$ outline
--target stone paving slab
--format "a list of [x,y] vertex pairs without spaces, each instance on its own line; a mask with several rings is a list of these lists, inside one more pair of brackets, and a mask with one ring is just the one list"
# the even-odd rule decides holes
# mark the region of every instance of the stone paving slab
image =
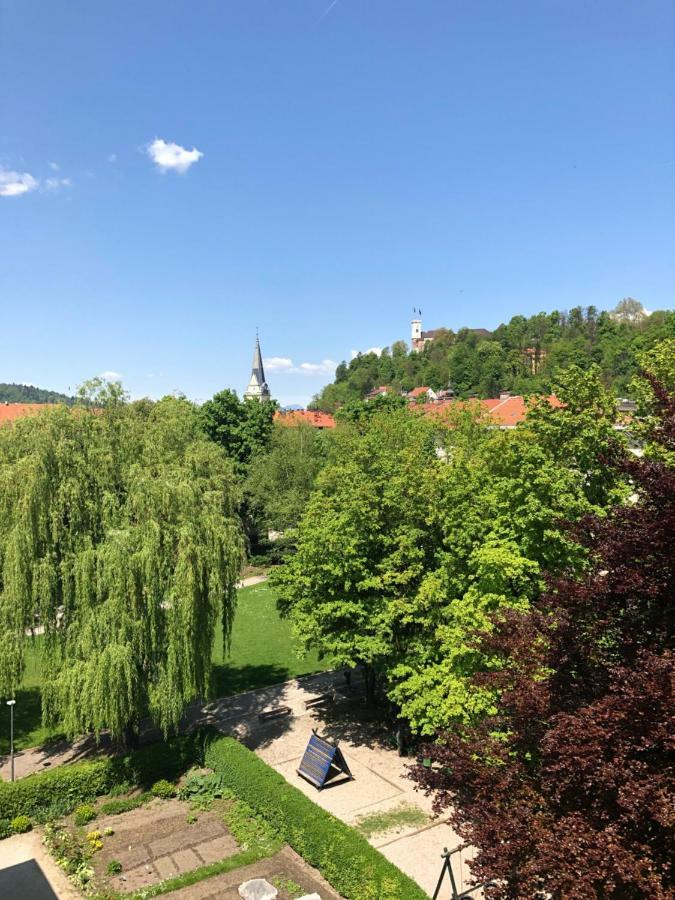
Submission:
[[338,817],[354,814],[362,810],[367,809],[378,803],[394,798],[400,799],[402,792],[400,788],[371,771],[358,760],[348,760],[349,767],[354,776],[354,780],[340,782],[337,776],[335,783],[330,783],[320,791],[307,781],[296,775],[301,756],[293,760],[274,767],[287,779],[313,800],[318,803],[317,794],[321,796],[320,805]]
[[[451,849],[463,843],[447,823],[441,822],[432,827],[386,841],[377,847],[383,855],[413,878],[428,894],[432,894],[441,872],[443,861],[441,857],[444,847]],[[468,885],[470,874],[461,853],[452,857],[453,869],[458,885],[461,879],[463,885]],[[445,885],[439,896],[439,900],[448,900],[451,896],[450,884],[446,874]]]
[[144,847],[135,847],[131,846],[126,850],[117,852],[116,858],[122,865],[124,870],[131,869],[143,864],[147,857],[147,852]]
[[[81,895],[69,881],[65,873],[59,868],[42,843],[41,836],[37,830],[3,839],[0,845],[0,897],[4,900],[44,900],[55,896],[62,900],[82,900]],[[22,890],[23,896],[18,894],[16,890]]]
[[[248,735],[245,742],[291,783],[319,805],[351,825],[362,816],[387,811],[404,803],[417,806],[428,818],[428,825],[407,827],[396,833],[375,834],[368,840],[391,861],[412,878],[431,896],[441,871],[443,847],[453,848],[462,843],[447,823],[432,818],[431,799],[416,791],[413,783],[407,776],[407,767],[411,760],[399,757],[396,751],[381,743],[375,726],[364,724],[362,728],[355,727],[358,711],[344,709],[344,715],[332,715],[329,721],[323,721],[321,712],[316,710],[297,716],[279,732],[259,728]],[[319,791],[296,774],[297,766],[313,728],[338,740],[350,768],[356,776],[355,781],[336,785]],[[470,886],[471,873],[467,865],[469,851],[453,856],[453,869],[460,890]],[[441,900],[451,896],[449,887],[441,893]],[[342,731],[335,725],[341,718],[345,723]]]
[[217,811],[198,813],[197,821],[191,825],[187,823],[188,804],[175,799],[153,801],[147,806],[113,817],[107,817],[99,823],[102,830],[108,822],[115,833],[104,840],[104,847],[93,859],[94,868],[99,875],[103,875],[109,862],[115,858],[123,865],[121,876],[111,876],[107,879],[110,885],[122,891],[128,892],[155,884],[162,880],[196,869],[207,863],[219,861],[236,853],[239,848]]
[[200,867],[204,862],[200,855],[192,849],[184,849],[173,854],[172,859],[177,868],[179,873],[183,873]]
[[[253,878],[264,878],[273,883],[280,878],[282,882],[291,880],[298,884],[306,894],[318,893],[322,900],[341,900],[340,896],[336,893],[320,874],[313,869],[289,847],[286,846],[274,856],[230,872],[210,878],[196,884],[175,891],[168,895],[172,900],[240,900],[238,889],[239,885]],[[290,900],[290,895],[279,887],[278,900]]]
[[223,836],[212,839],[199,844],[198,853],[205,864],[215,863],[228,856],[234,855],[238,848],[236,843],[230,835]]

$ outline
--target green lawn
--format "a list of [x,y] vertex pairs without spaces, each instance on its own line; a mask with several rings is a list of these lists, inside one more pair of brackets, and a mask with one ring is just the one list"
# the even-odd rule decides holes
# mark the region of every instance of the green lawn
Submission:
[[[219,697],[250,689],[263,687],[298,676],[319,671],[328,667],[326,662],[320,663],[315,652],[300,658],[290,632],[290,624],[279,617],[276,608],[276,596],[266,582],[240,590],[238,594],[238,605],[234,623],[230,653],[224,658],[222,647],[222,630],[218,628],[212,651],[214,696]],[[39,745],[54,736],[41,726],[39,638],[35,638],[36,646],[28,655],[26,672],[22,686],[16,695],[15,718],[15,747],[19,749]],[[0,711],[0,756],[9,752],[9,710],[3,702]]]
[[276,607],[276,595],[266,582],[239,590],[239,600],[233,628],[232,641],[229,654],[224,658],[222,648],[222,629],[218,627],[212,656],[214,689],[215,696],[223,696],[254,688],[263,687],[298,676],[319,671],[329,667],[325,659],[321,664],[315,652],[301,658],[291,635],[289,623],[279,617]]

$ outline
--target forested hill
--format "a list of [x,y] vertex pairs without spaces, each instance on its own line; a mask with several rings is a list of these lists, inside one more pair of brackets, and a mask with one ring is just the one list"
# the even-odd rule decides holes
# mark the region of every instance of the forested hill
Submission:
[[18,403],[59,403],[72,404],[75,399],[64,394],[28,385],[11,383],[0,383],[0,402]]
[[540,313],[529,318],[517,315],[491,332],[464,328],[455,333],[450,330],[438,329],[432,342],[427,343],[421,352],[412,352],[405,341],[397,341],[378,356],[373,353],[358,356],[348,363],[338,365],[334,383],[326,386],[311,404],[312,408],[331,412],[344,403],[361,399],[375,387],[387,385],[395,391],[424,386],[437,390],[450,388],[459,398],[474,395],[484,398],[498,396],[501,390],[521,394],[546,392],[554,370],[576,364],[585,367],[593,363],[599,364],[608,385],[620,396],[628,395],[630,382],[638,367],[637,354],[662,339],[675,336],[675,313],[671,311],[645,312],[640,303],[629,298],[620,302],[613,312],[600,312],[592,306],[562,312]]

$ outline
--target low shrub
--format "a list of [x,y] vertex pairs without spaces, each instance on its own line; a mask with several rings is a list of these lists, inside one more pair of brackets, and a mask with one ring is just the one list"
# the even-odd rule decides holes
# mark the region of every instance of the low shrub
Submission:
[[283,839],[278,830],[268,821],[260,816],[244,801],[232,797],[226,803],[223,818],[230,832],[243,851],[254,847],[269,857],[279,850],[283,843]]
[[427,896],[418,885],[386,859],[357,832],[318,806],[250,751],[232,738],[220,738],[211,744],[206,755],[206,763],[221,775],[227,788],[281,834],[284,839],[311,865],[318,869],[337,891],[348,900],[423,900]]
[[92,853],[102,849],[103,847],[102,835],[100,830],[94,830],[87,833],[86,838]]
[[133,785],[127,781],[121,781],[120,783],[112,786],[108,792],[108,795],[112,798],[122,797],[132,791]]
[[0,840],[11,836],[12,832],[11,821],[8,819],[0,819]]
[[75,825],[80,826],[84,826],[97,817],[97,809],[91,803],[84,803],[75,808],[73,817]]
[[42,825],[55,821],[66,816],[71,812],[73,807],[72,802],[66,799],[56,799],[48,805],[40,807],[35,810],[33,817],[35,822]]
[[11,820],[11,829],[14,834],[19,834],[27,832],[32,829],[32,824],[30,818],[24,815],[18,815]]
[[113,859],[108,864],[106,868],[107,875],[116,875],[121,873],[123,868],[121,863],[117,860]]
[[187,773],[185,782],[179,791],[179,797],[183,800],[211,802],[215,799],[224,797],[225,787],[224,780],[221,774],[215,772],[203,774],[197,771],[191,771]]
[[12,818],[18,815],[34,816],[37,811],[47,809],[57,801],[67,806],[68,812],[93,797],[109,793],[118,785],[148,788],[160,777],[174,779],[194,764],[201,761],[212,734],[207,728],[193,734],[150,745],[126,756],[100,758],[92,761],[69,764],[22,778],[14,782],[0,782],[0,818]]
[[174,796],[176,792],[174,785],[166,779],[160,779],[153,784],[151,790],[152,796],[163,799],[168,799]]
[[46,825],[44,832],[44,843],[58,864],[71,878],[78,887],[85,889],[93,877],[93,870],[90,865],[92,849],[87,842],[83,840],[79,834],[74,833],[60,825],[51,823]]
[[135,809],[143,805],[152,799],[152,794],[145,792],[135,796],[107,801],[101,804],[99,808],[99,814],[104,815],[118,815]]

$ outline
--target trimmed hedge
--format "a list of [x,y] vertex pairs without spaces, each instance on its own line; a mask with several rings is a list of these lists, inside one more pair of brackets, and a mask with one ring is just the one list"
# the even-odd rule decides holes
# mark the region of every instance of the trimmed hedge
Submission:
[[150,745],[128,755],[119,757],[106,757],[87,762],[67,764],[51,770],[28,776],[12,783],[0,782],[0,819],[12,819],[20,814],[33,817],[56,801],[67,801],[71,809],[89,799],[107,793],[118,783],[127,782],[134,786],[148,788],[161,777],[174,779],[199,760],[211,732],[201,731],[189,735]]
[[224,737],[212,742],[206,754],[206,764],[223,776],[226,784],[238,798],[246,803],[260,816],[270,822],[297,853],[321,872],[335,890],[348,900],[426,900],[426,895],[419,886],[384,857],[353,829],[317,805],[249,750],[232,738]]

